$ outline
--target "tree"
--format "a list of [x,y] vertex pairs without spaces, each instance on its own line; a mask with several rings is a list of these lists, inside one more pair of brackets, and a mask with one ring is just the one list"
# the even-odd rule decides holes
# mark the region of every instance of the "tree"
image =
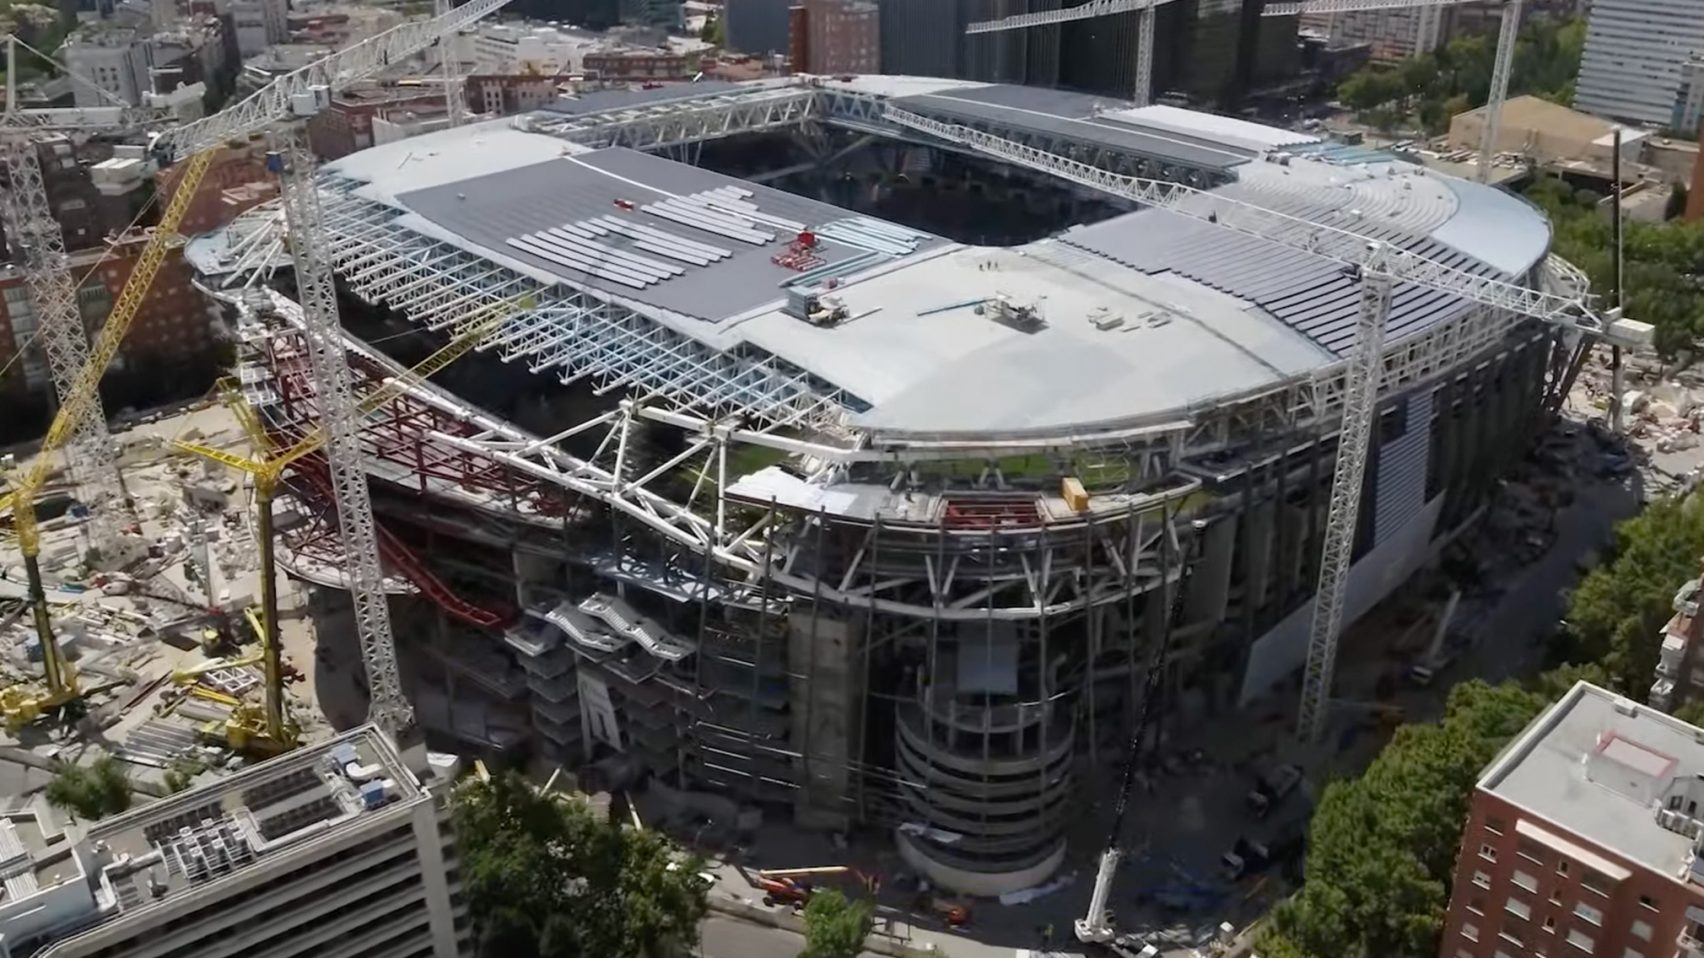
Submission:
[[700,34],[701,39],[717,48],[724,47],[726,42],[725,33],[725,27],[723,19],[720,15],[713,14],[708,16]]
[[1442,721],[1402,727],[1360,778],[1328,784],[1312,818],[1304,885],[1298,894],[1278,907],[1260,943],[1260,953],[1287,956],[1394,958],[1435,954],[1448,896],[1448,886],[1470,791],[1483,766],[1540,711],[1545,701],[1535,692],[1510,683],[1493,687],[1475,679],[1453,689]]
[[55,806],[72,811],[81,818],[92,820],[127,810],[131,803],[131,789],[127,772],[118,760],[109,755],[102,755],[88,766],[74,765],[67,766],[48,784],[45,797]]
[[806,946],[799,958],[858,958],[871,926],[871,905],[864,900],[850,901],[837,889],[821,889],[811,895],[804,912]]
[[[1429,133],[1435,134],[1447,129],[1451,117],[1487,102],[1496,43],[1489,34],[1457,38],[1440,49],[1413,56],[1393,65],[1373,64],[1351,74],[1339,87],[1338,98],[1380,129],[1400,126],[1405,118],[1413,115]],[[1585,27],[1583,18],[1557,19],[1543,16],[1531,18],[1519,35],[1510,77],[1509,95],[1533,94],[1560,103],[1570,103],[1584,45]]]
[[195,777],[205,770],[206,766],[198,759],[191,756],[181,756],[172,760],[165,772],[164,781],[167,791],[174,794],[188,789],[193,783]]
[[690,951],[698,939],[698,927],[707,909],[705,891],[698,879],[699,863],[682,855],[658,832],[619,828],[596,818],[582,800],[540,793],[513,772],[463,784],[452,796],[452,815],[462,862],[463,883],[482,956],[553,958],[606,955],[660,958]]
[[1699,556],[1704,553],[1704,511],[1695,500],[1668,498],[1652,503],[1642,513],[1617,525],[1609,557],[1585,576],[1569,596],[1565,647],[1558,652],[1567,660],[1600,663],[1609,688],[1642,701],[1660,653],[1660,632],[1673,612],[1672,597],[1680,584],[1699,573]]

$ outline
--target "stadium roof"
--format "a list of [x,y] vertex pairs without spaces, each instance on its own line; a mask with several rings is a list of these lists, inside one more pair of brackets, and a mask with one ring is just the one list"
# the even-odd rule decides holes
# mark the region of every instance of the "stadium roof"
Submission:
[[[1176,420],[1200,405],[1261,391],[1333,363],[1354,344],[1355,285],[1336,264],[1160,210],[1139,210],[1010,249],[976,248],[654,155],[618,148],[597,149],[494,121],[380,146],[327,165],[325,173],[340,195],[384,209],[384,230],[413,232],[552,287],[602,296],[703,349],[744,358],[773,356],[843,397],[853,424],[885,434],[1043,434],[1111,423]],[[1227,118],[1051,91],[908,77],[858,77],[817,86],[869,98],[896,96],[901,106],[1037,142],[1084,142],[1223,175],[1214,193],[1370,234],[1469,271],[1524,279],[1547,252],[1550,229],[1540,212],[1510,195],[1397,162],[1334,164],[1314,137]],[[1466,313],[1468,304],[1429,290],[1397,287],[1389,334],[1397,339]],[[713,88],[673,87],[610,98],[617,118],[703,95],[725,99],[745,86],[717,83]],[[825,329],[786,309],[790,289],[831,288],[850,320]],[[969,302],[992,298],[1035,313],[1041,322],[1022,329]],[[808,263],[778,264],[803,229],[821,239]],[[589,98],[557,109],[595,117],[604,108]],[[816,118],[834,124],[833,107],[822,106]],[[776,80],[749,85],[772,96]]]

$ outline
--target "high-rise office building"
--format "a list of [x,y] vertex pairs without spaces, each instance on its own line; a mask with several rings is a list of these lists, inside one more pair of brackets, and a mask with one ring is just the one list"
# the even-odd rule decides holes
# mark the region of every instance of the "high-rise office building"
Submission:
[[789,47],[789,10],[795,0],[727,0],[725,11],[725,35],[727,48],[737,52],[756,55],[785,54]]
[[1578,109],[1601,117],[1659,127],[1678,127],[1685,100],[1683,92],[1687,63],[1704,54],[1704,0],[1594,0],[1590,10],[1574,105]]
[[443,812],[433,792],[448,781],[424,783],[407,768],[391,742],[374,727],[367,726],[88,826],[67,827],[44,801],[0,818],[0,853],[8,863],[5,900],[0,901],[0,955],[35,955],[39,958],[163,958],[185,954],[205,958],[454,958],[467,948],[465,909],[456,902],[455,863],[439,825]]

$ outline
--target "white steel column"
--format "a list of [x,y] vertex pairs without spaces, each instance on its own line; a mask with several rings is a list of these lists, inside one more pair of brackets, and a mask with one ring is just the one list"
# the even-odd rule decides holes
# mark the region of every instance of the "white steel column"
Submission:
[[1151,100],[1153,50],[1155,29],[1156,5],[1150,4],[1138,11],[1137,59],[1136,64],[1133,98],[1134,106],[1139,107],[1148,106]]
[[1501,111],[1505,102],[1516,44],[1521,11],[1521,0],[1506,0],[1502,10],[1492,78],[1485,111],[1476,175],[1478,182],[1485,183],[1489,181],[1492,160],[1496,152],[1496,145],[1500,129]]
[[326,232],[310,154],[302,145],[299,128],[291,125],[275,134],[271,163],[281,175],[281,194],[316,394],[326,434],[325,450],[340,524],[355,617],[370,693],[369,719],[397,740],[413,727],[413,712],[402,691],[367,480],[363,467],[359,431],[361,421],[343,343],[331,265],[324,247]]
[[1351,565],[1364,476],[1377,397],[1383,369],[1382,348],[1393,288],[1390,276],[1375,270],[1362,270],[1360,277],[1360,301],[1356,351],[1350,365],[1320,562],[1320,573],[1315,599],[1297,726],[1298,738],[1307,743],[1317,742],[1326,729],[1337,644],[1342,623],[1347,577]]
[[[27,138],[17,137],[0,146],[9,181],[4,204],[5,228],[28,285],[37,325],[36,339],[47,356],[59,404],[66,404],[90,356],[89,339],[80,312],[61,230],[49,207],[36,148]],[[117,548],[118,515],[124,508],[116,456],[99,397],[92,395],[75,423],[72,442],[65,448],[67,463],[79,489],[79,496],[93,511],[88,540],[96,550]]]
[[[459,31],[450,28],[443,34],[438,46],[442,79],[445,87],[445,98],[448,124],[453,127],[461,125],[465,121],[466,108],[464,82],[461,72]],[[454,9],[454,0],[436,0],[434,17],[443,17]]]

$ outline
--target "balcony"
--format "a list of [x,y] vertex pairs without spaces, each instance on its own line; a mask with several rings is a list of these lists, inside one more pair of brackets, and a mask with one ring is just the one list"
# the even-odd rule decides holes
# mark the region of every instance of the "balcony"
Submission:
[[1693,937],[1689,930],[1682,930],[1677,937],[1677,951],[1674,958],[1704,958],[1704,941]]

